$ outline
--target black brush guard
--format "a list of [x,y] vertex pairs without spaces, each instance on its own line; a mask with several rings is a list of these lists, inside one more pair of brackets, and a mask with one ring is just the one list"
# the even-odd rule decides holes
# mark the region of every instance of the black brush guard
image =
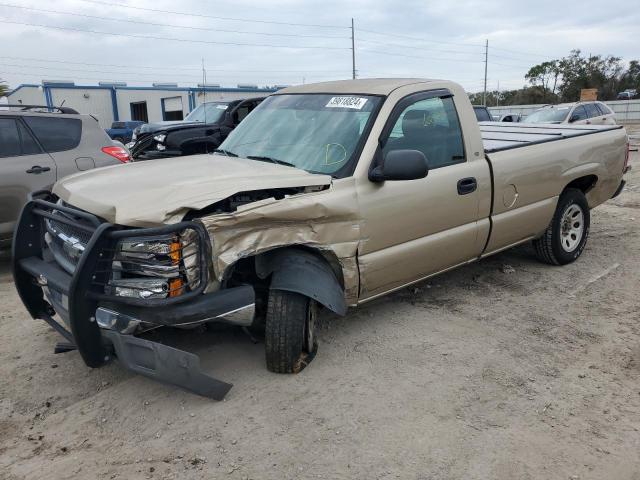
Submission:
[[[44,320],[69,342],[59,346],[59,351],[77,349],[87,365],[93,368],[101,367],[115,358],[128,369],[145,376],[218,400],[223,398],[233,385],[212,378],[201,371],[198,356],[165,345],[100,327],[95,320],[97,307],[105,306],[149,323],[168,326],[214,318],[254,304],[254,292],[250,286],[241,286],[203,295],[208,279],[207,258],[210,254],[208,236],[203,226],[195,222],[184,222],[160,228],[126,229],[108,223],[89,213],[57,204],[49,192],[36,192],[24,207],[14,234],[12,268],[16,287],[23,303],[33,318]],[[196,233],[199,243],[199,280],[196,288],[175,297],[152,299],[127,298],[106,294],[105,289],[111,273],[105,264],[110,264],[117,241],[124,238],[163,235],[189,229]],[[56,262],[46,258],[45,219],[71,223],[91,235],[71,275]],[[45,296],[44,287],[68,297],[68,311],[54,301],[55,309]],[[82,221],[78,223],[55,213],[63,213]],[[57,312],[69,328],[54,319]]]

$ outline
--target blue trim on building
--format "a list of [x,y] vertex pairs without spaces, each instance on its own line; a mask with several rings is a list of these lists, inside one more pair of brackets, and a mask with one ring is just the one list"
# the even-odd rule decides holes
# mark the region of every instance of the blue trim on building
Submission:
[[49,107],[53,107],[52,95],[51,94],[50,87],[46,85],[43,88],[46,104]]
[[[268,95],[277,91],[279,89],[267,88],[248,88],[226,87],[158,87],[103,85],[104,86],[88,85],[46,83],[42,85],[34,84],[21,84],[6,95],[11,95],[23,88],[27,87],[43,89],[44,98],[47,106],[53,107],[53,98],[51,89],[80,89],[107,90],[111,90],[112,112],[114,121],[119,121],[119,115],[117,101],[117,90],[142,90],[180,92],[187,92],[189,107],[189,112],[196,108],[196,93],[201,92],[242,93],[261,93]],[[165,120],[164,99],[161,99],[162,107],[162,116]],[[131,119],[133,117],[131,108]]]
[[111,99],[112,103],[113,119],[115,121],[119,121],[119,115],[117,102],[117,98],[116,91],[115,87],[111,87]]

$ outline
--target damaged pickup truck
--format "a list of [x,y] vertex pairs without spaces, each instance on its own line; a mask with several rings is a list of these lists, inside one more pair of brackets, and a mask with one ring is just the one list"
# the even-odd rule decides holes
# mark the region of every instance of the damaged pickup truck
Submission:
[[45,320],[67,339],[57,350],[78,350],[88,367],[99,367],[115,359],[131,371],[220,400],[232,385],[205,375],[196,355],[144,338],[144,331],[161,326],[184,327],[219,321],[264,331],[267,369],[280,373],[298,373],[316,353],[315,322],[320,308],[342,315],[357,305],[455,267],[471,262],[524,242],[533,241],[538,258],[551,265],[570,264],[582,254],[589,232],[591,209],[621,192],[628,159],[627,135],[621,126],[575,126],[478,123],[465,91],[453,82],[437,80],[367,79],[290,87],[267,98],[230,134],[215,154],[191,156],[177,165],[170,159],[130,164],[80,173],[59,181],[50,192],[37,192],[23,210],[13,245],[13,269],[17,289],[31,317]]

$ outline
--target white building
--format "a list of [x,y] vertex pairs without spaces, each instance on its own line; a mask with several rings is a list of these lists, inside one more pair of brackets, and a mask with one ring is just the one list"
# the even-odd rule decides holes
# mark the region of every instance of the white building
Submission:
[[147,122],[153,122],[167,120],[181,120],[198,105],[205,101],[225,101],[266,96],[277,90],[266,88],[259,88],[254,85],[239,85],[235,87],[222,87],[208,84],[195,87],[179,87],[175,84],[154,84],[150,87],[140,87],[128,86],[124,83],[108,83],[100,82],[97,86],[77,85],[71,82],[43,81],[41,85],[33,84],[22,84],[7,94],[9,104],[60,106],[70,107],[83,114],[90,114],[97,118],[102,128],[110,128],[112,121],[141,120]]

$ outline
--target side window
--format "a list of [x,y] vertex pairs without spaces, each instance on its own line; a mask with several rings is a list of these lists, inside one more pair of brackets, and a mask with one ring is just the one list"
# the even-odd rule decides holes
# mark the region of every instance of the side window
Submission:
[[597,106],[602,113],[602,115],[608,115],[612,113],[613,113],[610,108],[606,105],[602,103],[596,103],[595,105]]
[[0,157],[8,157],[21,155],[20,139],[16,122],[14,119],[0,119]]
[[458,163],[465,162],[463,139],[459,121],[452,97],[440,98],[436,97],[418,101],[408,106],[399,116],[383,148],[383,154],[393,150],[418,150],[424,153],[430,169],[438,168]]
[[583,105],[578,105],[574,110],[571,116],[572,121],[578,121],[587,119],[588,117],[587,113]]
[[66,118],[42,117],[24,117],[24,120],[33,132],[43,147],[48,152],[57,152],[70,150],[78,146],[80,142],[82,129],[82,123],[80,119]]
[[237,124],[241,122],[248,114],[250,111],[249,104],[246,104],[241,106],[237,109],[236,110],[233,115],[234,117],[234,123]]
[[588,117],[590,118],[597,117],[602,115],[600,111],[595,103],[589,103],[584,105],[587,111]]
[[25,155],[39,154],[41,151],[40,147],[33,136],[24,125],[20,122],[18,122],[18,127],[21,139],[22,147],[22,154]]

